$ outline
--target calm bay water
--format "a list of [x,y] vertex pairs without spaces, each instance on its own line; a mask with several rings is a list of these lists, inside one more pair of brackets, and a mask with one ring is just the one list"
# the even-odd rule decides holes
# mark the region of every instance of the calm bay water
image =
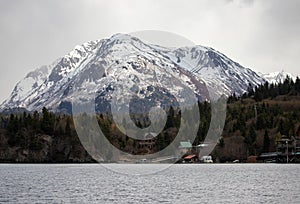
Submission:
[[287,164],[207,164],[173,165],[168,169],[151,175],[135,176],[116,173],[108,169],[112,167],[127,171],[138,169],[136,168],[148,170],[164,164],[107,164],[105,169],[102,165],[95,164],[0,164],[0,203],[119,203],[231,203],[300,203],[300,165]]

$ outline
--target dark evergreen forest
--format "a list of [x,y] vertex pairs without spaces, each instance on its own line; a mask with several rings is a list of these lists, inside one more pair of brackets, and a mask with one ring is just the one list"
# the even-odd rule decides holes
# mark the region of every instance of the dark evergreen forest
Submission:
[[[225,126],[221,137],[217,146],[212,154],[221,161],[238,159],[243,160],[248,156],[276,150],[276,140],[284,136],[289,137],[296,136],[300,136],[300,79],[298,78],[294,81],[288,77],[284,81],[278,84],[272,84],[266,83],[256,87],[249,86],[248,91],[241,96],[231,95],[228,99]],[[83,148],[77,136],[71,115],[53,113],[44,108],[41,110],[33,112],[13,113],[9,114],[5,113],[0,114],[0,162],[92,162],[94,161]],[[147,147],[140,147],[137,141],[121,133],[115,125],[111,116],[105,113],[99,114],[97,116],[98,123],[108,139],[116,147],[128,152],[135,154],[145,154],[154,152],[167,146],[176,136],[180,125],[181,112],[175,108],[171,107],[166,110],[168,116],[166,125],[164,129],[156,138],[154,147],[150,149]],[[207,133],[211,121],[211,107],[209,102],[198,103],[201,119],[197,136],[192,145],[197,145],[203,141]],[[144,123],[140,121],[135,121],[138,126],[143,127]],[[190,118],[193,119],[192,113]]]

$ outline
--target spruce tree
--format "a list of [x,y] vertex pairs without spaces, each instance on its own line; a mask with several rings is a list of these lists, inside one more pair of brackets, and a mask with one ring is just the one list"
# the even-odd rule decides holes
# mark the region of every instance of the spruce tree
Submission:
[[265,130],[263,144],[263,151],[265,152],[269,152],[270,140],[269,135],[267,130]]

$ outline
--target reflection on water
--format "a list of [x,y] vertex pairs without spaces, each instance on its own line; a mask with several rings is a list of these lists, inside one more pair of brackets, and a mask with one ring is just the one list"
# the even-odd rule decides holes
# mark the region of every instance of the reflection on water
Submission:
[[106,169],[102,165],[94,164],[34,164],[30,165],[24,164],[0,164],[0,203],[117,203],[228,203],[298,203],[300,199],[300,165],[272,164],[203,164],[173,165],[167,170],[150,175],[140,176],[135,176],[116,173],[109,170],[109,165],[117,165],[113,167],[126,172],[133,170],[145,168],[145,172],[159,164],[107,164]]

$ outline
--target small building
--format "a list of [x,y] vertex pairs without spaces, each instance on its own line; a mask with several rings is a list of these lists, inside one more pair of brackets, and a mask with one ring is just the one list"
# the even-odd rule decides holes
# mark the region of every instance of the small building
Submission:
[[192,155],[188,155],[184,157],[183,158],[183,162],[186,163],[194,163],[199,161],[198,156],[194,154],[190,154]]
[[296,136],[297,137],[292,136],[290,137],[282,136],[281,138],[276,140],[276,143],[277,151],[275,152],[262,153],[257,159],[264,162],[270,162],[285,163],[287,162],[300,163],[300,137]]
[[180,142],[179,148],[182,149],[191,150],[192,149],[192,145],[190,141],[182,141],[184,142]]
[[288,154],[300,152],[300,137],[298,136],[292,136],[289,138],[285,136],[284,136],[280,139],[279,139],[276,141],[277,145],[277,152],[280,152],[284,154]]
[[267,152],[269,153],[264,153],[260,154],[257,158],[258,161],[261,161],[265,163],[275,163],[279,160],[277,159],[283,154],[280,152]]
[[139,141],[139,148],[147,148],[151,150],[154,146],[156,142],[156,133],[150,132],[151,133],[147,133],[144,135],[144,139]]
[[180,142],[180,144],[178,148],[179,148],[180,154],[185,154],[189,152],[191,152],[192,148],[192,145],[190,141],[184,141]]

